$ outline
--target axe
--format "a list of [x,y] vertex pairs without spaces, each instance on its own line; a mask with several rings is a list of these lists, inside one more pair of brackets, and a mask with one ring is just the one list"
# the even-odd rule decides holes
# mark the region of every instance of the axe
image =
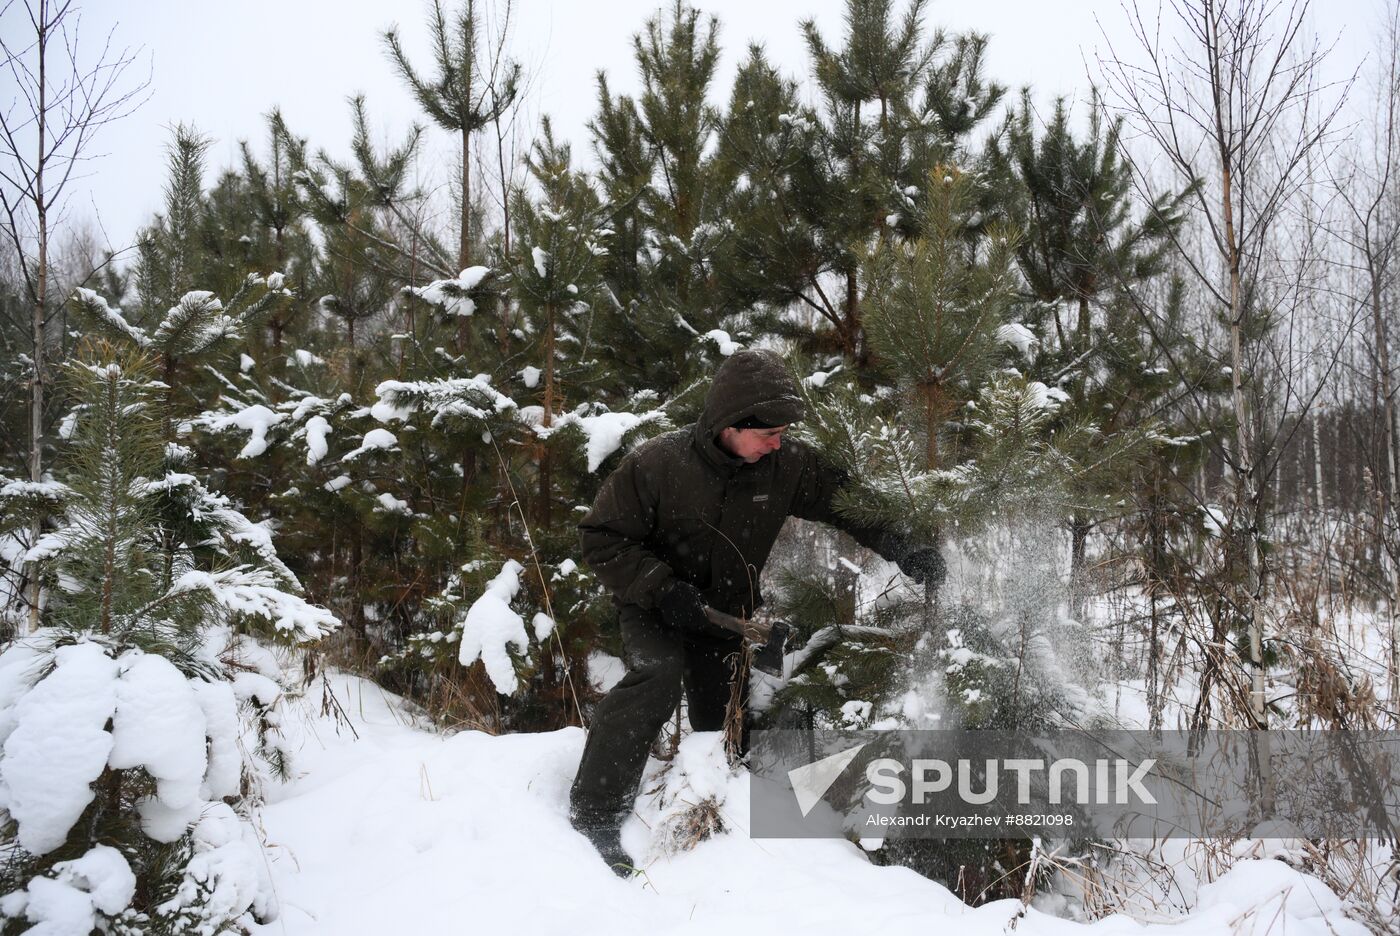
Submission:
[[785,649],[790,630],[786,622],[742,619],[707,606],[704,613],[710,622],[724,629],[740,635],[757,645],[753,660],[755,667],[770,675],[785,679]]

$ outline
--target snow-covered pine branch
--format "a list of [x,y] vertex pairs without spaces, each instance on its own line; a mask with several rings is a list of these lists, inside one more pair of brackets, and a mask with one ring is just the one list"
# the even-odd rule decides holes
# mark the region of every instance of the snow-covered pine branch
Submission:
[[381,382],[376,388],[377,401],[371,413],[379,422],[406,421],[414,412],[430,415],[432,425],[436,427],[452,420],[495,421],[517,407],[516,402],[493,386],[488,375],[481,374],[474,377],[403,382],[394,380]]
[[498,575],[488,583],[482,594],[469,608],[462,622],[462,635],[459,647],[459,661],[466,667],[480,659],[498,693],[512,696],[520,686],[510,648],[521,654],[528,652],[529,640],[523,617],[510,607],[521,587],[520,577],[525,568],[516,560],[507,560]]
[[483,266],[473,266],[463,270],[455,278],[435,280],[422,287],[405,286],[403,293],[414,297],[441,311],[443,315],[450,317],[464,317],[473,315],[477,307],[477,301],[492,290],[498,277],[490,268]]
[[217,607],[235,617],[247,616],[265,620],[273,627],[275,636],[291,642],[304,643],[319,640],[338,627],[340,622],[333,613],[283,589],[282,584],[269,570],[240,567],[213,572],[193,570],[184,573],[172,585],[169,594],[173,596],[194,593],[206,593]]
[[72,302],[77,311],[101,331],[120,339],[128,340],[140,348],[149,347],[151,340],[149,335],[142,329],[128,321],[120,309],[109,305],[106,299],[92,289],[80,287],[74,291]]
[[[5,897],[5,915],[72,927],[51,932],[85,932],[103,921],[137,922],[129,908],[139,886],[167,895],[151,917],[182,932],[216,932],[248,914],[264,920],[276,918],[277,907],[256,830],[225,801],[241,797],[246,775],[260,771],[243,753],[267,745],[239,712],[248,694],[237,689],[217,658],[223,643],[206,645],[200,674],[190,676],[162,656],[101,641],[57,642],[47,630],[10,646],[0,657],[0,814],[14,821],[18,849],[39,871]],[[134,810],[144,842],[123,841],[121,849],[95,843],[77,859],[55,862],[44,872],[43,859],[70,841],[83,815],[108,824],[126,809]],[[167,856],[152,865],[150,854]],[[154,783],[148,796],[136,792]],[[210,672],[225,676],[210,682]]]

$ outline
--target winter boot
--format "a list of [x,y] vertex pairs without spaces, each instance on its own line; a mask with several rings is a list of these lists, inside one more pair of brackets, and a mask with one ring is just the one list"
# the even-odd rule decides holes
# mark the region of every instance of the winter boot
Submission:
[[585,810],[570,810],[570,820],[573,827],[593,845],[609,868],[618,876],[625,879],[630,877],[636,872],[632,859],[622,847],[620,839],[621,826],[627,815],[610,812],[598,813]]

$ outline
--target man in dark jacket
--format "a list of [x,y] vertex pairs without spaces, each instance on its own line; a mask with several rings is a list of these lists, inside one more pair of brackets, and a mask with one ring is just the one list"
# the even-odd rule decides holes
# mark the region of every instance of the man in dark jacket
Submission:
[[769,351],[744,350],[729,357],[716,374],[699,421],[693,426],[654,438],[631,452],[605,481],[591,510],[579,524],[583,558],[618,603],[627,673],[596,707],[571,797],[571,818],[614,869],[624,873],[629,859],[620,847],[619,828],[631,809],[651,743],[686,692],[690,725],[697,731],[721,730],[731,690],[730,656],[740,648],[741,638],[708,622],[705,605],[745,618],[762,604],[758,578],[787,516],[829,522],[899,566],[919,582],[944,575],[937,548],[914,548],[892,531],[854,524],[833,511],[833,499],[845,479],[803,443],[782,437],[787,426],[803,418],[803,401],[782,359]]

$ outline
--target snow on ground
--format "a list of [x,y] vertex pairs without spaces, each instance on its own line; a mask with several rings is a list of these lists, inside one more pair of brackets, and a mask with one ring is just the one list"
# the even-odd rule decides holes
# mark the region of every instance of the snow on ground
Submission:
[[[857,847],[844,841],[754,840],[747,837],[747,777],[728,773],[712,736],[691,736],[655,798],[644,797],[624,832],[624,844],[646,873],[627,881],[617,879],[567,821],[567,794],[585,739],[581,729],[495,737],[470,730],[446,737],[415,725],[396,699],[370,683],[341,675],[329,683],[355,730],[320,715],[320,683],[309,692],[303,718],[285,725],[302,776],[271,794],[262,816],[267,858],[282,909],[281,919],[257,929],[258,936],[379,936],[386,933],[637,934],[762,932],[1003,934],[1014,930],[1026,936],[1267,933],[1283,936],[1363,936],[1363,928],[1342,918],[1326,889],[1275,861],[1244,862],[1202,895],[1196,912],[1169,925],[1145,926],[1120,915],[1086,926],[1046,915],[1009,900],[969,909],[942,887],[906,869],[873,867]],[[676,856],[668,854],[662,825],[690,793],[717,797],[730,831]]]

